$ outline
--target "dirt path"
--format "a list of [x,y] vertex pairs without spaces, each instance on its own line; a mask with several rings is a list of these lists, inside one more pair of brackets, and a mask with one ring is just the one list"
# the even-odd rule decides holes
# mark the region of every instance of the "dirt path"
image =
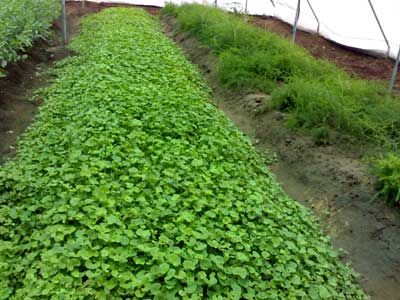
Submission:
[[324,230],[332,239],[335,249],[344,249],[343,260],[350,263],[355,270],[361,274],[360,281],[363,287],[373,300],[400,300],[400,213],[394,209],[388,208],[380,198],[371,204],[370,200],[374,196],[373,179],[368,176],[367,167],[361,162],[359,146],[339,145],[318,146],[308,137],[288,130],[284,123],[286,116],[278,111],[260,115],[256,113],[258,107],[270,99],[267,95],[242,93],[235,93],[221,87],[216,79],[215,70],[215,59],[208,50],[193,39],[181,34],[172,37],[172,24],[170,20],[165,27],[167,32],[184,50],[189,59],[199,66],[208,84],[212,88],[216,104],[243,132],[250,136],[260,153],[277,154],[277,160],[269,165],[288,194],[312,209],[319,219]]

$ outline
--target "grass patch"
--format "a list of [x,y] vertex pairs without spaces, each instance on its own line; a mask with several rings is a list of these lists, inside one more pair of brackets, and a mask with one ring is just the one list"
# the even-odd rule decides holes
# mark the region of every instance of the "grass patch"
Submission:
[[378,179],[378,185],[379,193],[375,196],[381,196],[385,197],[390,204],[396,206],[400,206],[400,157],[398,153],[391,152],[387,154],[382,158],[375,161],[374,168],[374,172]]

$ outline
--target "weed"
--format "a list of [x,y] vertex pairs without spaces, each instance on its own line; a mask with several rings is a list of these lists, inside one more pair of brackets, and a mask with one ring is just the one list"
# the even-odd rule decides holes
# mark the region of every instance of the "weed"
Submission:
[[400,203],[400,157],[398,153],[387,153],[384,158],[376,160],[374,166],[374,172],[379,181],[377,182],[379,191],[379,196],[383,196],[388,202],[390,204],[398,206]]

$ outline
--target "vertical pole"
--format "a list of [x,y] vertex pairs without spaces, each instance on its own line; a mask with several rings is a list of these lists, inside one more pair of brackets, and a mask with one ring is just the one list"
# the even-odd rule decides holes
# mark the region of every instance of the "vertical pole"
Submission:
[[244,11],[245,15],[245,20],[247,23],[248,15],[248,0],[246,0],[245,3],[245,13]]
[[66,45],[68,41],[67,30],[66,10],[66,7],[65,0],[61,0],[62,10],[62,28],[63,40],[64,46]]
[[218,6],[217,0],[215,0],[214,5],[215,7],[219,7]]
[[386,55],[389,56],[390,52],[390,44],[384,31],[378,16],[372,3],[371,0],[368,0],[370,6],[375,18],[380,30],[388,48],[387,53]]
[[295,43],[297,30],[298,21],[299,21],[300,12],[301,0],[298,0],[297,8],[296,10],[296,14],[293,27],[292,34],[292,42]]
[[389,93],[392,93],[396,80],[399,66],[400,60],[400,46],[399,48],[398,54],[394,65],[394,66],[392,74],[392,77],[390,81],[389,89]]
[[85,8],[85,0],[82,0],[82,8]]
[[273,0],[270,0],[270,1],[272,4],[275,9],[275,4]]
[[318,25],[317,29],[317,33],[319,34],[320,28],[320,22],[318,17],[311,4],[310,0],[307,0],[307,2],[316,20]]

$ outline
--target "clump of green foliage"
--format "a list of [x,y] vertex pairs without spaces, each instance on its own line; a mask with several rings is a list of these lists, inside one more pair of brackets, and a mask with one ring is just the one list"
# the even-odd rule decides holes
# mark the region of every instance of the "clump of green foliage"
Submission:
[[32,46],[32,42],[36,39],[47,35],[52,22],[57,17],[59,10],[59,1],[51,0],[9,0],[0,2],[0,77],[5,75],[1,69],[6,67],[9,62],[15,62],[23,57],[22,53]]
[[307,209],[285,195],[247,138],[237,129],[208,101],[209,93],[196,68],[185,60],[183,53],[163,35],[159,24],[141,9],[108,9],[84,19],[80,35],[73,40],[71,48],[77,55],[59,63],[58,77],[52,86],[42,92],[45,102],[36,121],[21,141],[17,157],[4,165],[0,170],[0,299],[265,299],[364,299],[364,294],[354,282],[354,273],[342,264]]
[[186,4],[179,6],[169,6],[163,14],[176,16],[177,29],[188,33],[212,49],[218,57],[218,72],[221,82],[232,88],[252,88],[273,95],[273,100],[264,109],[277,109],[291,113],[287,124],[293,127],[306,129],[319,142],[324,143],[330,141],[330,129],[354,140],[379,145],[398,143],[400,136],[400,100],[390,97],[381,83],[354,78],[327,61],[317,60],[302,48],[273,33],[264,31],[246,23],[242,18],[219,9],[196,4]]
[[398,154],[394,153],[388,153],[384,158],[377,160],[374,166],[374,172],[378,179],[378,185],[379,191],[378,195],[385,197],[389,203],[396,206],[400,205],[400,159]]

